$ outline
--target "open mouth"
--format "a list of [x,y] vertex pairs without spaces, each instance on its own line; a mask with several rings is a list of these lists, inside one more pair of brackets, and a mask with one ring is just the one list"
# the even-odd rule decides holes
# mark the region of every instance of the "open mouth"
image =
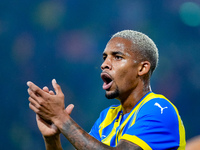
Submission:
[[104,83],[103,85],[103,89],[106,90],[110,89],[111,85],[112,85],[113,81],[111,77],[108,73],[101,73],[101,77]]

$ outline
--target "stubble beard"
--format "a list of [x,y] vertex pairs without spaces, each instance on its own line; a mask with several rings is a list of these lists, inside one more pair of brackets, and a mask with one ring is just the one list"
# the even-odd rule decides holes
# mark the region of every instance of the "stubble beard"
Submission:
[[110,93],[106,93],[105,95],[107,99],[113,99],[118,97],[119,95],[119,90],[117,86],[116,90]]

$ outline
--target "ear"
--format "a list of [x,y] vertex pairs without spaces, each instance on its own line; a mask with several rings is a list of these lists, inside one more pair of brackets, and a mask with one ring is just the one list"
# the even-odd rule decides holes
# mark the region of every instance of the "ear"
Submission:
[[142,62],[141,62],[138,68],[138,75],[141,76],[142,76],[148,73],[150,69],[151,64],[150,63],[149,61],[144,61]]

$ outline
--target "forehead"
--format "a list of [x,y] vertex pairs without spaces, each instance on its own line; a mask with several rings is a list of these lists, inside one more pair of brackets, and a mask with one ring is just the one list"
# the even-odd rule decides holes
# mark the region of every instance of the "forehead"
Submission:
[[133,45],[131,41],[120,37],[116,37],[112,39],[108,42],[104,51],[104,53],[108,53],[116,51],[119,51],[123,53],[133,53],[132,49],[133,47]]

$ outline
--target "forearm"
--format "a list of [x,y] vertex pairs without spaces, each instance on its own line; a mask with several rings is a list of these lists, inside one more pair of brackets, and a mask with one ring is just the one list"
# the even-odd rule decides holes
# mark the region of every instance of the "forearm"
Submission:
[[61,144],[60,140],[60,136],[58,135],[56,135],[52,137],[42,137],[44,138],[46,150],[63,150]]
[[55,124],[59,129],[61,132],[69,141],[77,150],[100,150],[98,149],[105,150],[112,149],[112,147],[110,147],[102,143],[90,135],[79,126],[71,117],[67,116],[64,117],[63,116],[61,121],[54,122],[56,123]]

